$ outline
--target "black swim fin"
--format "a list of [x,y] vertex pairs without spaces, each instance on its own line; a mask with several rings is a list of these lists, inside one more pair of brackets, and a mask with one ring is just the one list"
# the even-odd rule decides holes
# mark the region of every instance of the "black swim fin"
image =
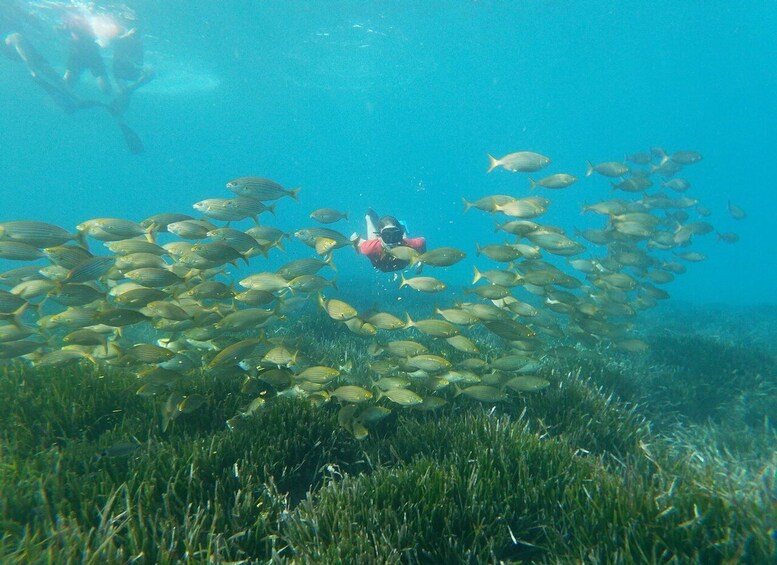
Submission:
[[75,98],[64,86],[56,85],[50,83],[33,72],[31,72],[31,76],[34,82],[44,90],[59,107],[69,114],[74,112],[79,109],[78,102]]
[[145,150],[144,146],[139,136],[123,122],[117,122],[123,134],[127,147],[132,154],[142,154]]

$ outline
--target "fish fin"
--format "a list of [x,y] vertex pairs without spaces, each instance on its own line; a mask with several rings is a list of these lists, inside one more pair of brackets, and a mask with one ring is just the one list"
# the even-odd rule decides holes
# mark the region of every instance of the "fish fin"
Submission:
[[39,306],[34,306],[29,303],[30,302],[26,302],[16,310],[13,314],[13,325],[19,328],[23,328],[23,323],[21,318],[25,311],[31,306],[32,306],[38,310]]
[[270,244],[265,246],[258,244],[256,247],[252,248],[252,252],[251,257],[256,256],[257,253],[261,255],[266,259],[268,256],[268,251],[274,244]]
[[29,303],[25,303],[18,309],[14,312],[10,313],[6,313],[0,314],[0,319],[4,320],[8,319],[11,325],[21,329],[24,326],[21,320],[21,316],[26,309],[29,305]]
[[85,231],[77,231],[73,239],[83,248],[89,252],[89,248],[87,239],[87,235]]
[[487,172],[489,174],[492,170],[500,165],[499,160],[495,158],[491,155],[487,153],[487,156],[489,160],[489,166]]

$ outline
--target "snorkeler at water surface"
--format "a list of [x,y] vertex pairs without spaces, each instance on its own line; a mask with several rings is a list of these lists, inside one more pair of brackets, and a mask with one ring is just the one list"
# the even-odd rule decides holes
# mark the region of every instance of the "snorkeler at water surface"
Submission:
[[[154,78],[153,70],[143,66],[143,40],[135,27],[128,30],[113,17],[105,14],[95,15],[67,12],[62,25],[54,28],[67,31],[69,51],[66,69],[61,76],[42,54],[18,31],[13,31],[6,36],[2,44],[3,54],[12,59],[20,60],[26,66],[33,81],[42,89],[67,113],[90,108],[103,108],[110,114],[121,131],[130,153],[138,154],[144,152],[144,146],[139,136],[125,123],[124,116],[132,93]],[[102,93],[108,94],[113,91],[110,78],[102,57],[101,50],[109,45],[113,47],[113,76],[118,92],[109,102],[81,97],[74,89],[84,70],[89,70],[94,77],[97,86]],[[10,23],[20,20],[3,17],[6,30]]]
[[113,41],[112,75],[118,88],[118,93],[109,106],[119,113],[123,113],[128,106],[131,94],[139,88],[153,79],[155,75],[153,69],[144,66],[144,53],[142,36],[134,27],[118,37]]
[[112,89],[110,80],[101,54],[96,35],[89,21],[83,16],[69,17],[64,25],[64,29],[68,32],[69,44],[69,51],[66,69],[62,78],[68,86],[72,87],[78,82],[84,70],[89,70],[94,78],[99,89],[105,94],[109,94]]
[[358,242],[358,252],[368,257],[375,268],[384,272],[400,271],[409,265],[409,261],[393,255],[388,251],[394,248],[402,246],[411,248],[420,254],[426,252],[426,241],[424,237],[407,238],[405,227],[393,216],[378,217],[374,210],[369,209],[365,217],[366,223],[367,239],[362,241],[356,233],[351,237],[352,241]]

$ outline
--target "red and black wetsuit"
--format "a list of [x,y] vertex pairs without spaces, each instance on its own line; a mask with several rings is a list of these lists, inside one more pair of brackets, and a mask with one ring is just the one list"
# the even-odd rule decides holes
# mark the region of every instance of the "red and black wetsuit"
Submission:
[[[379,238],[362,241],[359,245],[359,252],[368,257],[375,268],[381,271],[386,272],[401,270],[407,266],[409,262],[396,258],[385,251],[383,241]],[[420,253],[426,252],[426,241],[422,236],[417,238],[404,238],[402,242],[403,246],[411,247]]]

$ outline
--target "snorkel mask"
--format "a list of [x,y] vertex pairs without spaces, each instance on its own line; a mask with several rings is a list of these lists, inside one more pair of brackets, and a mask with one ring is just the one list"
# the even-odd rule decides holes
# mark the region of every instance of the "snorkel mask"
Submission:
[[382,240],[387,246],[392,247],[399,245],[403,242],[404,231],[401,227],[395,226],[387,226],[380,230],[380,236]]

